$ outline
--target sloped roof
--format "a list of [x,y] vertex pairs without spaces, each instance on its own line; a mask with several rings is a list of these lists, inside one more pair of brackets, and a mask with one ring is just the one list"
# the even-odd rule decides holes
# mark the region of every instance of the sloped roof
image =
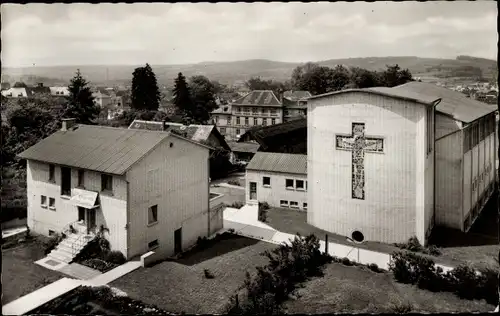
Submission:
[[230,148],[225,141],[224,138],[217,130],[214,125],[196,125],[192,124],[188,126],[179,123],[167,122],[146,121],[142,120],[134,120],[128,128],[131,129],[138,129],[159,131],[163,131],[163,124],[165,124],[165,132],[174,131],[176,134],[196,142],[200,142],[207,141],[213,132],[218,139],[222,147],[229,150]]
[[247,166],[246,170],[251,170],[266,171],[284,173],[302,174],[307,175],[307,155],[301,154],[274,153],[264,152],[257,152],[253,157]]
[[398,98],[417,102],[428,105],[432,105],[436,102],[440,100],[440,98],[410,91],[398,91],[392,88],[382,87],[373,87],[375,88],[353,89],[349,89],[331,92],[323,94],[310,97],[308,100],[312,100],[349,93],[369,93]]
[[228,144],[233,152],[235,152],[256,153],[258,150],[260,146],[260,144],[252,142],[228,142]]
[[152,131],[85,125],[77,125],[74,129],[66,131],[58,131],[18,155],[20,158],[40,161],[112,174],[122,175],[132,166],[168,137],[170,133]]
[[236,100],[232,103],[233,107],[235,105],[260,106],[281,106],[281,103],[275,95],[272,90],[255,90],[251,92]]
[[442,87],[433,84],[420,82],[410,82],[390,89],[399,93],[417,93],[421,95],[431,96],[433,98],[440,98],[441,102],[437,105],[436,109],[437,111],[451,116],[455,119],[467,123],[469,123],[498,109],[496,105],[484,103],[467,97],[462,93],[458,92]]
[[27,87],[26,90],[28,96],[30,97],[35,95],[36,94],[50,94],[51,92],[50,88],[48,87],[43,86],[41,87],[37,86],[35,87]]
[[285,134],[295,130],[307,128],[307,119],[303,118],[294,120],[274,125],[272,125],[255,127],[245,132],[245,134],[239,139],[243,139],[248,136],[252,138],[257,141],[270,137],[277,136],[275,135]]
[[312,95],[309,91],[293,90],[288,90],[290,91],[286,91],[283,93],[283,97],[288,99],[292,101],[294,101],[306,99],[310,97],[312,97]]

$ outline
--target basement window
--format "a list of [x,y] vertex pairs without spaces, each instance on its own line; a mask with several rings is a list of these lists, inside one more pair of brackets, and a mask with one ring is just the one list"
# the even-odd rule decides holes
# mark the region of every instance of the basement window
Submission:
[[303,203],[303,209],[306,210],[307,210],[307,205],[308,207],[307,203]]
[[286,200],[280,200],[280,206],[283,207],[288,207],[288,201]]
[[298,202],[294,201],[290,201],[290,208],[299,208],[298,206]]
[[157,239],[153,241],[148,243],[148,247],[150,251],[151,250],[156,249],[159,245],[159,243]]

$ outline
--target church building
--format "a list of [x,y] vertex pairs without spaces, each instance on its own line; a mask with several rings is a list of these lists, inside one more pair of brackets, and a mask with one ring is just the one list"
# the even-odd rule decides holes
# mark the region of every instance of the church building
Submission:
[[315,96],[309,99],[308,110],[308,207],[307,221],[320,229],[346,236],[361,236],[365,240],[393,243],[406,241],[414,235],[423,243],[429,236],[434,223],[434,110],[441,99],[413,93],[402,93],[394,91],[381,91],[374,89],[364,89],[346,90]]
[[425,245],[435,224],[467,231],[494,190],[497,149],[495,133],[495,107],[468,99],[459,93],[429,84],[418,82],[412,82],[395,88],[375,88],[346,90],[315,96],[309,99],[308,106],[308,223],[324,230],[358,239],[390,243],[407,241],[411,236],[415,236]]

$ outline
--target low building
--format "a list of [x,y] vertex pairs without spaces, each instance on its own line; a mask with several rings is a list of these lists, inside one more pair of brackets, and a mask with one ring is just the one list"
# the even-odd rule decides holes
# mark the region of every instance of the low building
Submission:
[[15,98],[26,98],[29,96],[28,93],[27,88],[23,87],[14,87],[1,91],[1,93],[4,97]]
[[250,161],[258,150],[260,146],[257,142],[227,142],[231,149],[231,160],[230,158],[231,163],[245,162],[246,163],[250,162]]
[[[212,222],[209,210],[209,171],[208,167],[209,153],[208,147],[171,133],[145,130],[128,129],[74,124],[74,120],[63,120],[62,129],[21,153],[19,157],[27,160],[28,227],[34,232],[47,236],[56,233],[66,233],[68,237],[62,241],[71,248],[81,241],[94,236],[97,231],[103,231],[113,250],[120,251],[129,259],[153,250],[161,257],[169,256],[193,245],[199,237],[208,236],[222,227],[222,222]],[[61,261],[70,262],[76,254],[58,247],[52,256]]]
[[266,202],[273,207],[283,207],[306,211],[307,209],[307,155],[301,154],[271,153],[265,152],[257,152],[248,165],[246,169],[246,203],[253,204],[260,202]]
[[50,87],[50,92],[52,96],[69,96],[70,94],[68,87],[60,86],[56,86],[54,87]]

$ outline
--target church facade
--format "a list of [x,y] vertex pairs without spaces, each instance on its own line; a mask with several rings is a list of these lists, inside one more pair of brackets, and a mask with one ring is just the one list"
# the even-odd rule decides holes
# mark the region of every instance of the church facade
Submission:
[[403,94],[374,89],[358,89],[341,91],[309,98],[308,111],[308,198],[309,204],[307,220],[310,224],[330,232],[348,236],[361,233],[364,240],[392,243],[406,241],[414,235],[424,244],[434,224],[434,109],[441,99],[413,94]]

